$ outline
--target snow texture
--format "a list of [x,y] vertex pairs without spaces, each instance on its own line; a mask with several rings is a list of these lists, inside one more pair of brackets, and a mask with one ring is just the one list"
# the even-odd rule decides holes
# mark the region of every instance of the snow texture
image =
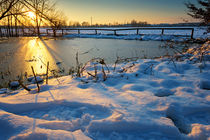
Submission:
[[[210,62],[206,60],[201,72],[199,65],[202,63],[194,63],[189,59],[172,62],[167,58],[153,60],[147,59],[139,60],[135,62],[117,64],[115,71],[112,65],[108,65],[110,72],[105,68],[104,69],[108,77],[104,82],[103,75],[101,71],[101,65],[94,63],[98,67],[97,79],[86,72],[79,78],[72,78],[72,76],[67,76],[49,80],[49,85],[41,84],[41,92],[37,94],[36,83],[28,86],[33,90],[29,92],[23,89],[14,91],[8,91],[8,89],[0,89],[0,139],[22,140],[27,139],[33,140],[42,139],[50,139],[54,140],[61,139],[83,140],[96,139],[108,140],[123,139],[131,140],[138,139],[165,139],[163,140],[180,139],[195,140],[199,139],[203,140],[210,139],[210,93],[209,95]],[[86,67],[88,72],[94,74],[93,62]]]

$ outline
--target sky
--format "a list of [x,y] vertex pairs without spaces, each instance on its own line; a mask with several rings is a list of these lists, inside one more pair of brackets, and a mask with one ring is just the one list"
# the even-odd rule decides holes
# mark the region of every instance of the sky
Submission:
[[134,19],[140,21],[146,21],[151,24],[168,23],[175,23],[184,22],[183,20],[193,21],[191,17],[186,14],[187,10],[183,2],[189,1],[196,4],[196,0],[59,0],[57,3],[58,8],[62,10],[70,22],[71,21],[79,21],[80,23],[84,21],[91,22],[91,16],[93,25],[94,24],[98,23],[100,24],[107,23],[105,24],[117,22],[120,23],[125,23]]

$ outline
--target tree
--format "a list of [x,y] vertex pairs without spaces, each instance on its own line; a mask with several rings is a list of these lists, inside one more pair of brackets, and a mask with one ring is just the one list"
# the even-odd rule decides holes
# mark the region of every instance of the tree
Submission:
[[52,4],[51,5],[50,0],[24,0],[26,7],[35,13],[35,18],[33,19],[35,24],[36,24],[36,31],[38,36],[40,36],[40,28],[43,22],[43,20],[47,18],[46,14],[47,16],[47,14],[51,9],[52,7],[53,9],[55,4],[54,3]]
[[[201,20],[203,24],[208,25],[210,22],[210,0],[197,0],[197,1],[200,6],[201,7],[196,7],[195,4],[189,3],[191,2],[185,3],[185,4],[188,9],[188,15],[189,15],[194,18],[197,19]],[[208,27],[208,32],[210,32],[210,27]]]
[[[55,6],[57,4],[52,0],[0,0],[0,19],[1,25],[5,25],[7,25],[3,28],[7,28],[7,33],[5,33],[9,36],[13,36],[14,34],[14,30],[12,29],[15,29],[15,35],[18,36],[18,32],[19,32],[18,28],[22,26],[23,32],[24,35],[24,28],[27,27],[34,35],[35,33],[39,36],[41,35],[40,30],[41,26],[46,25],[44,26],[49,26],[49,25],[54,29],[58,29],[64,26],[66,26],[66,21],[67,21],[63,13],[57,10]],[[1,30],[1,26],[0,27],[0,35],[2,36]],[[29,15],[31,13],[34,15]]]
[[131,22],[132,27],[133,26],[136,26],[137,25],[137,21],[133,19]]
[[25,7],[27,9],[31,12],[32,12],[36,15],[35,16],[33,19],[29,19],[34,22],[36,28],[36,32],[39,37],[41,33],[40,32],[40,27],[45,24],[46,20],[49,20],[48,16],[49,16],[48,14],[51,10],[55,8],[55,3],[53,1],[49,0],[22,0],[22,3]]
[[12,13],[10,12],[13,7],[14,6],[20,1],[18,0],[0,0],[0,20],[6,17],[8,17],[14,15],[21,14],[19,13]]
[[[12,22],[14,22],[15,32],[15,36],[18,36],[18,24],[21,24],[20,17],[21,16],[23,15],[20,14],[14,14],[13,17],[14,17],[14,21]],[[22,13],[24,8],[24,5],[19,2],[18,4],[17,2],[17,4],[13,6],[12,11],[12,13]]]
[[66,22],[66,18],[63,13],[63,12],[60,11],[55,9],[56,8],[52,9],[48,14],[48,16],[47,20],[49,23],[52,29],[53,29],[53,34],[55,38],[56,36],[56,29],[61,29],[62,27],[67,26]]
[[80,23],[76,21],[77,22],[74,22],[73,26],[76,27],[80,27],[82,25]]
[[89,22],[84,21],[83,23],[82,21],[82,26],[85,27],[90,26]]

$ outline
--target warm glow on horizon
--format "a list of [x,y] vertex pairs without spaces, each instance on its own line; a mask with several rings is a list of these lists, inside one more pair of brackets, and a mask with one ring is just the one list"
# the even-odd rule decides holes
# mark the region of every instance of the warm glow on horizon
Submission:
[[[67,17],[69,21],[77,21],[81,23],[85,21],[94,24],[98,23],[99,24],[119,23],[122,24],[129,22],[134,19],[138,21],[147,22],[151,24],[168,23],[178,23],[187,21],[192,22],[196,21],[191,18],[191,17],[187,15],[186,8],[184,4],[185,0],[172,1],[170,0],[129,0],[131,1],[125,0],[59,0],[58,7],[60,7]],[[197,0],[192,0],[193,3]]]

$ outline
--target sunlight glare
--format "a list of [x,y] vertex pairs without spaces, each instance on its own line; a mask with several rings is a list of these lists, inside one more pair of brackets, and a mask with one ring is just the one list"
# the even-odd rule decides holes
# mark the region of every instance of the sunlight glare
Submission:
[[30,12],[27,13],[28,16],[33,19],[36,17],[35,13],[30,11]]
[[48,61],[50,62],[50,66],[54,68],[56,70],[58,69],[56,64],[56,62],[51,54],[48,50],[46,45],[45,45],[41,39],[37,38],[31,38],[28,42],[24,42],[25,45],[18,50],[19,53],[25,52],[24,56],[22,57],[25,57],[20,59],[25,60],[29,63],[23,66],[25,71],[27,71],[31,76],[31,67],[32,65],[36,73],[41,75],[46,73],[46,65]]

